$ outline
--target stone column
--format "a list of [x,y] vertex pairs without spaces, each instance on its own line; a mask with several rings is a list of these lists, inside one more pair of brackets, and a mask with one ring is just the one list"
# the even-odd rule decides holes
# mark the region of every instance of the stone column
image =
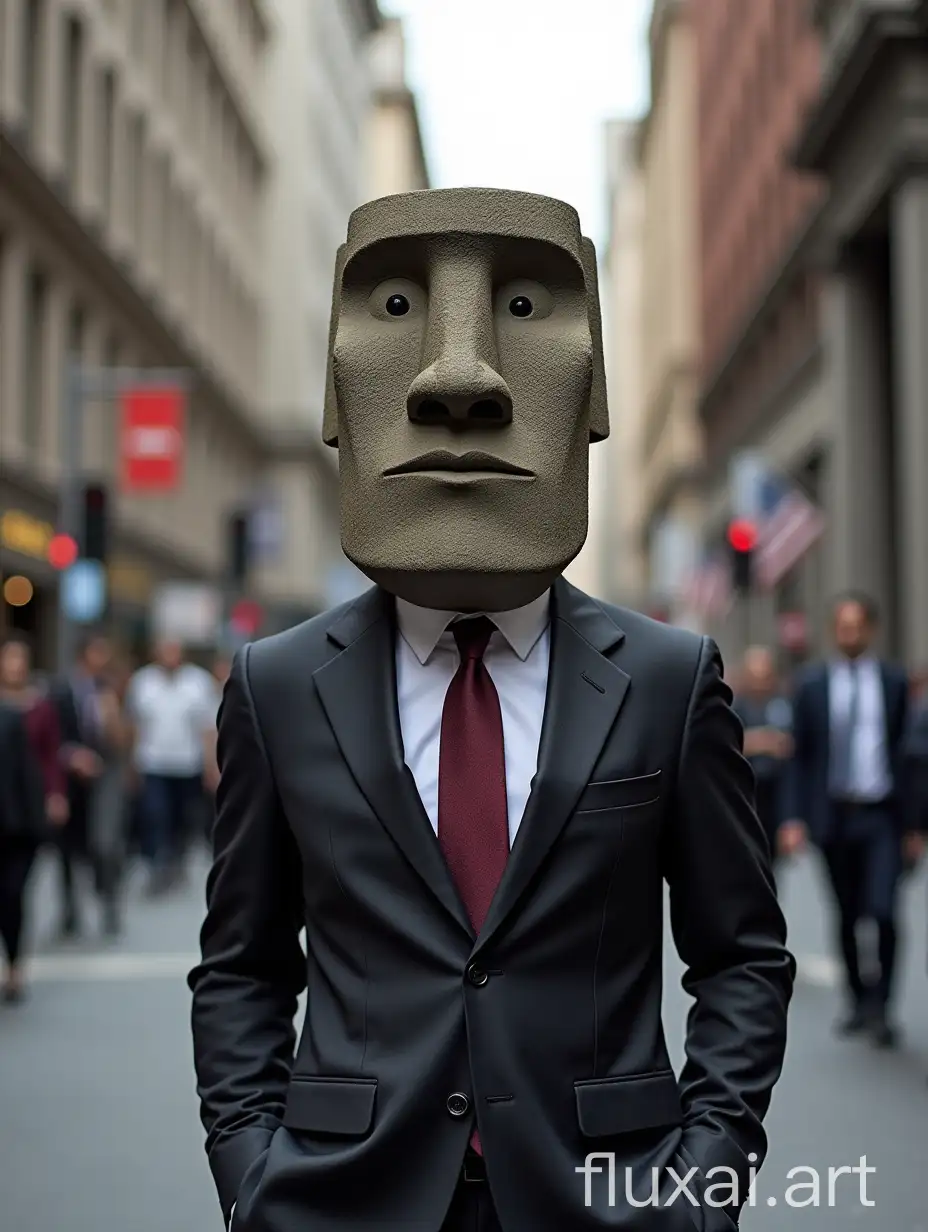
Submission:
[[75,199],[82,214],[97,217],[96,205],[100,134],[98,121],[100,113],[97,79],[90,24],[85,22],[83,52],[80,68],[78,134],[78,163]]
[[910,178],[900,186],[892,202],[891,229],[895,381],[899,542],[898,546],[900,609],[903,651],[910,666],[928,667],[928,174]]
[[65,52],[61,8],[54,0],[42,8],[42,22],[39,34],[41,45],[38,81],[40,94],[37,149],[38,159],[44,171],[52,177],[61,175],[63,168],[63,109],[64,75],[63,66]]
[[3,448],[0,452],[0,462],[22,458],[24,444],[22,429],[23,411],[24,323],[26,304],[27,251],[15,231],[4,236],[2,265],[0,265],[0,316],[3,326],[0,336],[0,438],[3,442]]
[[832,445],[827,472],[828,574],[830,594],[849,588],[864,590],[878,603],[883,614],[883,627],[891,636],[894,625],[891,552],[893,524],[889,474],[889,456],[884,348],[881,339],[880,305],[866,266],[852,255],[843,255],[829,272],[825,282],[824,324],[832,423]]
[[23,68],[21,50],[23,43],[23,0],[7,0],[5,7],[0,6],[0,21],[5,23],[0,40],[0,112],[12,127],[18,126],[22,116]]
[[56,268],[49,278],[45,335],[45,378],[42,394],[43,399],[39,446],[42,470],[47,475],[58,476],[61,457],[63,381],[65,359],[67,352],[67,334],[70,300]]

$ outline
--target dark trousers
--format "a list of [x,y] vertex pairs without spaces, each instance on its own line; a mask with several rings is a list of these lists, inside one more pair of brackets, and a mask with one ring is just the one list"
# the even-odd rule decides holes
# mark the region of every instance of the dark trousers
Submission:
[[25,890],[36,852],[36,845],[32,840],[16,837],[0,836],[0,935],[10,966],[19,959],[23,926]]
[[166,868],[176,864],[183,859],[189,841],[192,816],[202,797],[201,776],[144,775],[140,804],[141,850],[144,858],[157,868]]
[[80,782],[69,789],[69,822],[54,833],[60,868],[64,932],[76,931],[80,927],[76,875],[77,867],[88,867],[92,875],[94,891],[106,911],[115,910],[122,870],[122,859],[114,853],[96,850],[90,839],[88,824],[92,787]]
[[[457,1187],[447,1216],[441,1232],[502,1232],[485,1176],[482,1159],[474,1154],[469,1147],[463,1176]],[[477,1179],[464,1179],[471,1176]]]
[[[844,965],[848,991],[857,1004],[873,997],[884,1010],[892,994],[897,948],[897,895],[901,866],[901,841],[891,813],[882,805],[836,804],[834,836],[824,845],[823,850],[837,909],[838,946]],[[861,920],[872,920],[877,925],[879,974],[874,988],[866,987],[861,976],[857,926]]]
[[88,861],[87,817],[88,813],[88,786],[80,780],[71,780],[68,789],[69,817],[67,823],[54,831],[54,843],[59,861],[63,923],[64,931],[70,932],[78,928],[78,898],[76,882],[76,867]]

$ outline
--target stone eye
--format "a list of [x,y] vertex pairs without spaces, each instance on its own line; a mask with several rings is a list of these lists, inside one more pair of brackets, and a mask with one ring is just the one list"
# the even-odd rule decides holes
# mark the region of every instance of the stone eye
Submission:
[[534,308],[532,301],[526,295],[520,295],[515,297],[510,301],[509,310],[511,315],[518,318],[526,318],[532,315]]
[[388,314],[395,317],[403,316],[409,312],[410,308],[410,304],[407,298],[401,294],[393,294],[387,299],[385,307]]

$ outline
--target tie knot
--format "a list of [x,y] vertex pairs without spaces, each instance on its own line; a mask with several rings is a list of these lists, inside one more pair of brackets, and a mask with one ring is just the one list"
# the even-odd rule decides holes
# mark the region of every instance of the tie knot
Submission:
[[485,616],[456,620],[450,627],[462,660],[481,660],[496,626]]

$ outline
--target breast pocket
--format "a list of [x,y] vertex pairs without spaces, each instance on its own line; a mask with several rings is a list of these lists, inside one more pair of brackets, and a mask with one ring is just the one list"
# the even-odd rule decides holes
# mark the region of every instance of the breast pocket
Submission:
[[658,770],[650,774],[620,779],[590,782],[582,794],[574,812],[586,814],[623,809],[643,808],[660,801],[662,772]]

